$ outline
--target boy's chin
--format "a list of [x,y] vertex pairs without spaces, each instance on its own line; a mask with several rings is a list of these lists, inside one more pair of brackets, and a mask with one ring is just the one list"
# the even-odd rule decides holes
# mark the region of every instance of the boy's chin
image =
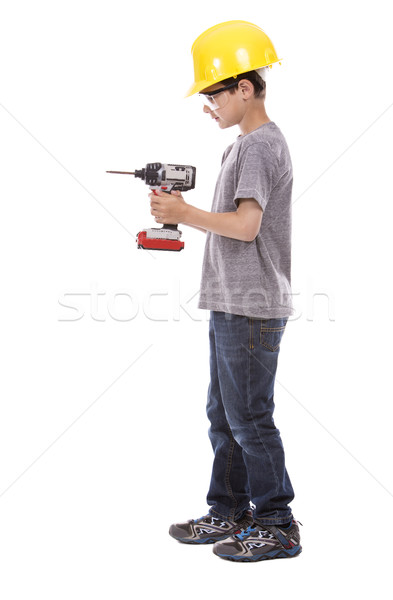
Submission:
[[222,129],[224,129],[232,127],[236,124],[225,121],[224,122],[221,118],[218,122],[219,127]]

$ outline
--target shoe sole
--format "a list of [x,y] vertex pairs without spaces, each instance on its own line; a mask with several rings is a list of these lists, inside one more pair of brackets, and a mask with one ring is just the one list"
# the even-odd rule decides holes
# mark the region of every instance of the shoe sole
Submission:
[[222,541],[226,539],[232,535],[232,534],[227,535],[220,537],[199,539],[190,539],[190,540],[173,536],[172,534],[168,534],[174,539],[182,543],[198,545],[199,544],[213,544],[219,541]]
[[218,552],[217,550],[213,548],[213,553],[222,558],[234,562],[255,562],[272,559],[279,558],[292,558],[298,556],[302,551],[302,546],[296,546],[289,550],[284,550],[280,549],[271,551],[267,553],[250,557],[223,554]]

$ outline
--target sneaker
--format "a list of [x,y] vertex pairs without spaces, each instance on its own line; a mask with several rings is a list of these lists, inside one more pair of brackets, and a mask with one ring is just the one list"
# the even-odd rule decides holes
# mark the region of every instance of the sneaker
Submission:
[[246,529],[253,523],[252,510],[247,510],[243,517],[237,521],[226,520],[213,516],[209,514],[195,520],[190,520],[186,522],[172,525],[169,530],[169,534],[175,539],[183,543],[196,544],[205,544],[214,543],[220,540],[223,540],[236,533],[240,534],[242,530]]
[[236,533],[228,539],[216,543],[213,548],[213,552],[218,556],[224,559],[239,562],[252,562],[275,558],[284,558],[293,557],[301,553],[302,549],[300,542],[300,535],[297,521],[293,518],[291,525],[288,529],[281,528],[281,526],[265,525],[261,526],[254,523],[246,529],[239,533]]

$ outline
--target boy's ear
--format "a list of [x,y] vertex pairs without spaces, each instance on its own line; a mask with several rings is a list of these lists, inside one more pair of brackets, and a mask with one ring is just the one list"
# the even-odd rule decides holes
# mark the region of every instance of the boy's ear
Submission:
[[254,87],[252,83],[248,80],[244,79],[239,81],[239,85],[238,86],[241,91],[244,98],[246,99],[250,97],[254,94]]

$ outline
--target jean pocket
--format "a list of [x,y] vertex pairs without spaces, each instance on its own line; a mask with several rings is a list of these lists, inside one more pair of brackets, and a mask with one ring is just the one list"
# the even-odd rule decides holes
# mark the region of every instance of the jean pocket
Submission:
[[279,319],[261,319],[260,338],[260,343],[265,347],[272,352],[275,352],[279,349],[281,341],[287,322],[288,318],[283,318]]

